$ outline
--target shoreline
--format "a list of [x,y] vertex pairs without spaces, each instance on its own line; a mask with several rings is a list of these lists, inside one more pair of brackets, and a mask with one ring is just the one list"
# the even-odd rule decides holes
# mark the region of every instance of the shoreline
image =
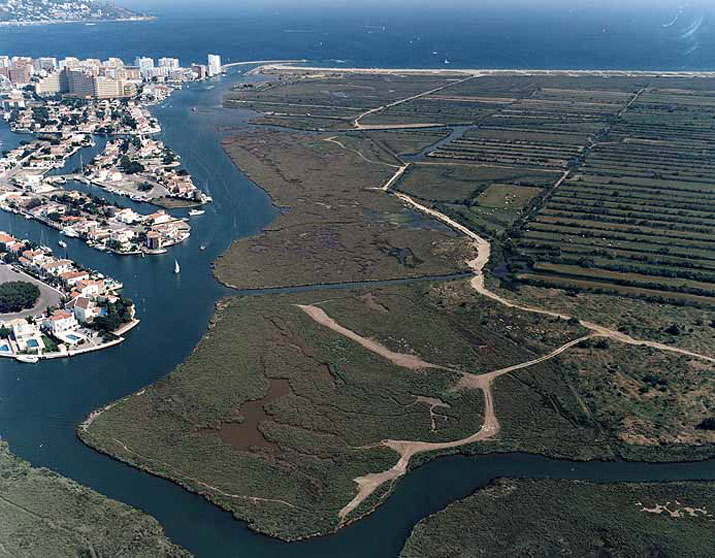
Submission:
[[137,16],[135,17],[130,17],[109,19],[93,20],[89,19],[85,20],[68,20],[46,21],[35,21],[15,20],[3,22],[0,22],[0,27],[29,27],[45,25],[76,24],[89,24],[112,23],[148,21],[158,20],[158,16]]
[[556,69],[482,68],[413,68],[345,67],[295,66],[287,64],[266,64],[252,70],[252,72],[281,71],[325,72],[346,73],[358,73],[380,75],[400,74],[421,75],[474,75],[478,76],[497,75],[510,76],[508,75],[581,76],[598,75],[604,77],[626,77],[630,76],[659,77],[715,77],[715,70],[655,70],[621,69]]

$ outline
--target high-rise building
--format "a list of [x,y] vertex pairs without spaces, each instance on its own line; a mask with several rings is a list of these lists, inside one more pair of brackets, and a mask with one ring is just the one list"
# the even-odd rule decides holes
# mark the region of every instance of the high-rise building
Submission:
[[178,58],[170,58],[167,57],[158,59],[158,66],[166,68],[179,68],[179,62]]
[[31,76],[29,66],[24,66],[13,67],[9,68],[8,73],[8,77],[10,81],[13,85],[25,85],[29,83]]
[[114,69],[123,68],[124,66],[124,62],[119,58],[113,57],[111,57],[102,63],[105,68],[116,68]]
[[53,72],[40,80],[35,86],[35,90],[38,95],[49,95],[64,92],[67,90],[66,79],[62,80],[64,72],[56,71],[58,72]]
[[130,80],[140,82],[142,77],[140,69],[136,67],[130,66],[125,67],[117,70],[116,75],[117,79]]
[[191,68],[194,73],[196,74],[198,80],[199,79],[204,79],[207,75],[207,68],[205,65],[201,65],[196,63],[193,63]]
[[114,98],[123,96],[124,90],[122,82],[118,80],[103,76],[97,76],[93,78],[93,97],[99,99]]
[[80,67],[80,62],[78,58],[72,57],[66,57],[65,59],[59,62],[59,67],[62,69],[66,68],[69,69],[75,69]]
[[137,57],[135,60],[135,64],[139,69],[143,78],[146,72],[146,71],[154,67],[154,59],[147,57]]
[[57,59],[53,57],[40,57],[35,60],[35,66],[37,70],[41,70],[48,71],[54,70],[57,66]]
[[208,73],[209,77],[221,74],[222,68],[221,59],[220,55],[212,54],[208,54]]
[[65,70],[67,78],[68,88],[68,93],[73,96],[85,98],[94,96],[94,78],[80,70]]

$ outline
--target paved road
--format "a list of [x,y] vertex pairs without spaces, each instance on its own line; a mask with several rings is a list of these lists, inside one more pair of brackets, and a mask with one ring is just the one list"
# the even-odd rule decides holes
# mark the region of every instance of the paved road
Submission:
[[0,263],[0,284],[11,281],[26,281],[37,285],[40,290],[40,297],[34,308],[15,313],[0,313],[0,321],[6,321],[18,318],[23,318],[39,314],[43,310],[48,306],[59,306],[62,298],[60,293],[37,280],[22,272],[18,273],[9,265]]

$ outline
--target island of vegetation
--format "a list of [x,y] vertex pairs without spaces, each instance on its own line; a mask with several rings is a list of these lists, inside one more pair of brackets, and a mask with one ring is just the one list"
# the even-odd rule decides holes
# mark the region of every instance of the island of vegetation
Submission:
[[705,148],[715,135],[710,98],[715,82],[711,74],[671,75],[619,72],[527,72],[344,70],[267,67],[262,84],[241,86],[227,97],[225,104],[255,109],[254,127],[225,138],[225,148],[238,166],[271,195],[284,212],[260,236],[238,240],[215,264],[216,277],[238,290],[309,284],[311,291],[230,297],[221,302],[207,334],[187,361],[159,382],[91,414],[78,431],[90,446],[198,492],[262,532],[288,540],[332,532],[378,507],[410,469],[445,454],[521,451],[571,459],[694,460],[715,456],[714,332],[715,276],[709,262],[715,227],[705,207],[715,203]]
[[47,556],[62,558],[74,558],[80,556],[116,556],[181,558],[191,556],[188,552],[171,543],[156,520],[142,512],[104,496],[44,468],[35,468],[12,454],[5,442],[0,442],[0,514],[2,521],[0,528],[0,556],[17,558]]
[[40,296],[40,290],[35,284],[24,281],[8,281],[10,282],[0,283],[0,313],[16,312],[34,307]]
[[563,556],[635,558],[668,557],[708,557],[715,546],[715,484],[703,482],[672,482],[653,484],[596,484],[579,481],[555,480],[499,479],[491,485],[423,520],[415,527],[401,554],[400,558],[449,558],[487,556],[495,558],[521,556],[540,558]]

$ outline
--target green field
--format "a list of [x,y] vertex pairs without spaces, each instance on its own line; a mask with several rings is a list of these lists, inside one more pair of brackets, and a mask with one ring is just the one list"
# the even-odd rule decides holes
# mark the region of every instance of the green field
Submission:
[[255,131],[226,139],[225,148],[238,166],[269,193],[284,210],[263,234],[237,241],[215,264],[215,275],[225,284],[240,288],[255,288],[334,283],[442,275],[466,270],[466,261],[473,250],[467,241],[453,235],[449,229],[428,224],[423,217],[408,210],[394,198],[378,190],[396,171],[396,158],[376,141],[358,136],[336,138],[275,131]]
[[171,543],[156,520],[140,511],[108,498],[44,468],[37,468],[11,454],[6,443],[0,441],[0,556],[20,558],[48,557],[67,558],[97,556],[127,556],[152,558],[156,557],[177,558],[191,556],[188,552]]
[[[680,303],[715,305],[715,276],[712,265],[715,242],[715,190],[714,165],[707,151],[715,138],[713,94],[709,92],[688,92],[647,88],[611,125],[598,144],[592,148],[566,182],[553,192],[535,215],[525,225],[517,243],[523,256],[538,264],[533,269],[538,272],[538,285],[575,286],[574,277],[583,280],[582,286],[593,289],[603,282],[606,290],[630,296],[660,297]],[[536,281],[537,275],[527,272],[521,279]]]
[[500,479],[470,496],[423,520],[417,524],[401,553],[401,558],[462,558],[478,556],[502,557],[525,556],[536,558],[558,556],[633,558],[680,558],[708,558],[715,546],[714,516],[715,490],[713,483],[681,482],[654,484],[594,484],[580,481],[550,480]]

